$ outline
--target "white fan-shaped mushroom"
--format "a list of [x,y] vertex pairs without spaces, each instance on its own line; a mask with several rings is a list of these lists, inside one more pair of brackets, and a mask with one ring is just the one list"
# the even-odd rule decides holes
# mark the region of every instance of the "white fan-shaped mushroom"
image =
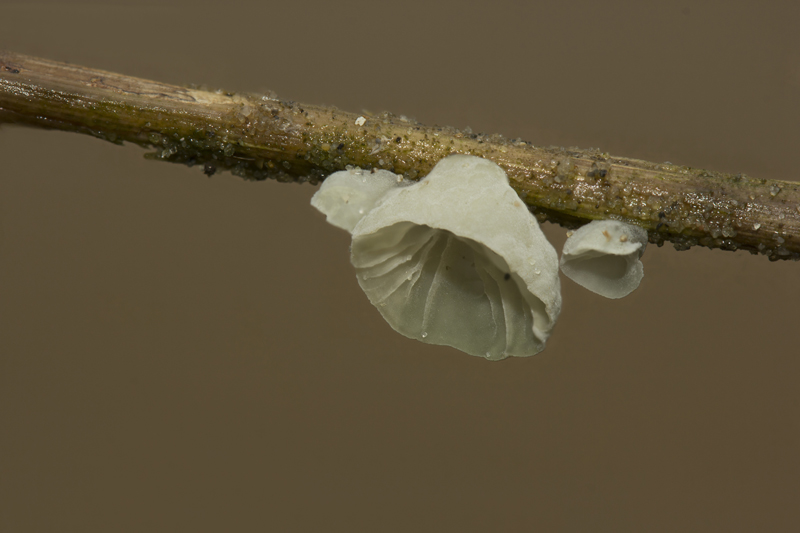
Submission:
[[581,227],[568,237],[563,249],[560,264],[565,275],[580,285],[600,295],[614,299],[626,296],[638,287],[643,277],[643,266],[640,260],[647,244],[647,232],[640,227],[627,224],[614,220],[595,220]]
[[381,197],[389,190],[403,183],[403,178],[387,170],[365,171],[357,169],[335,172],[326,179],[312,198],[311,204],[325,215],[329,223],[350,232],[366,213],[370,211]]
[[495,359],[536,354],[542,350],[560,311],[561,304],[557,254],[540,229],[537,222],[509,185],[505,172],[493,162],[473,156],[455,155],[441,160],[424,179],[414,185],[390,189],[353,229],[351,260],[356,269],[359,284],[390,325],[401,334],[429,343],[449,345],[471,354]]

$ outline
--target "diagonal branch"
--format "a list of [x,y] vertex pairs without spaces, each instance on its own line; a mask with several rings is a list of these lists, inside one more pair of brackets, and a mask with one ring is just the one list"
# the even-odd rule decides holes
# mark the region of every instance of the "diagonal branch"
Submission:
[[493,160],[507,171],[513,187],[538,218],[573,227],[595,219],[614,218],[646,228],[651,243],[671,241],[678,250],[698,245],[729,250],[743,249],[767,255],[771,260],[800,258],[800,185],[793,182],[760,179],[612,156],[598,151],[535,146],[523,141],[509,141],[498,135],[476,134],[444,127],[430,127],[388,113],[365,116],[344,112],[332,107],[299,104],[269,95],[248,95],[173,86],[112,73],[0,51],[0,122],[85,133],[119,144],[127,141],[156,150],[147,156],[166,161],[202,166],[207,175],[225,169],[245,178],[316,183],[334,171],[351,166],[387,169],[413,179],[424,176],[440,158],[452,153],[471,154]]

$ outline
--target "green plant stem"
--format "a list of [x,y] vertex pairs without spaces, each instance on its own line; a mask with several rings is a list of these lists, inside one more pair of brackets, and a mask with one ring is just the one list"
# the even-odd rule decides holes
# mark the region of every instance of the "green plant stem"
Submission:
[[413,179],[423,177],[441,157],[454,153],[470,154],[493,160],[507,171],[512,186],[539,219],[574,227],[596,219],[615,218],[647,229],[651,243],[672,242],[678,250],[698,245],[729,250],[742,249],[767,255],[771,260],[800,258],[800,194],[797,183],[753,178],[619,157],[598,151],[534,146],[529,143],[441,127],[429,127],[392,114],[362,115],[344,112],[332,107],[300,104],[267,95],[248,95],[176,86],[0,51],[0,122],[90,134],[114,143],[130,142],[156,150],[148,155],[160,160],[201,166],[207,174],[226,169],[245,178],[317,183],[330,173],[350,166],[387,169]]

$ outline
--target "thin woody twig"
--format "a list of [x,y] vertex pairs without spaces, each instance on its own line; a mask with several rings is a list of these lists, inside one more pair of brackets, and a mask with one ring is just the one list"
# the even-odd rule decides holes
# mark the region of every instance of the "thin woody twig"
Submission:
[[155,149],[149,156],[160,160],[201,166],[207,175],[225,169],[245,178],[317,183],[330,173],[350,166],[387,169],[413,179],[423,177],[439,159],[452,153],[471,154],[493,160],[507,171],[512,186],[539,219],[574,227],[596,219],[613,218],[644,227],[653,243],[671,241],[678,250],[698,245],[729,250],[742,249],[767,255],[771,260],[800,258],[800,183],[766,180],[613,156],[599,151],[535,146],[523,141],[441,127],[429,127],[393,114],[359,115],[324,106],[299,104],[269,95],[247,95],[176,86],[0,51],[0,122],[84,133],[118,144],[128,142]]

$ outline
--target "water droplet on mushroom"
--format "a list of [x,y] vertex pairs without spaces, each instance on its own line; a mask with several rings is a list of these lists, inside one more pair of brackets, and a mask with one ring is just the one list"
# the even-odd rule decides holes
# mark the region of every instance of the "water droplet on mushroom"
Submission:
[[426,338],[428,334],[426,333],[428,332],[422,332],[421,335],[422,338]]

